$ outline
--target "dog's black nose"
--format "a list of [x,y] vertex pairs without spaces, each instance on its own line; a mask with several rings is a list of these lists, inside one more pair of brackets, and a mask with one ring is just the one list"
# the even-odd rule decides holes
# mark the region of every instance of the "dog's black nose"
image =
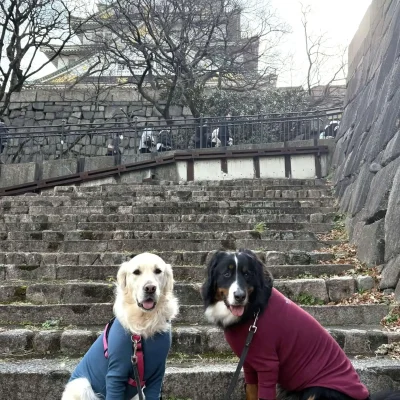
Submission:
[[149,284],[147,285],[145,285],[144,289],[145,293],[147,293],[151,294],[155,293],[156,290],[156,286]]
[[246,297],[246,293],[245,292],[241,290],[238,290],[234,292],[234,297],[237,302],[242,302],[244,301]]

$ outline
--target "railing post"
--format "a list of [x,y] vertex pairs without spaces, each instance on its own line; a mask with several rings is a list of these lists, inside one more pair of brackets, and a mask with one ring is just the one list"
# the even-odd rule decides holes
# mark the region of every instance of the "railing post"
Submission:
[[137,126],[138,122],[138,118],[139,117],[135,116],[135,124],[134,141],[134,153],[137,154],[138,154],[137,139],[138,131]]
[[200,114],[200,125],[199,129],[200,137],[200,149],[204,148],[203,147],[203,114]]
[[64,119],[60,122],[62,122],[61,129],[61,138],[60,142],[61,146],[60,153],[60,159],[64,158],[63,157],[63,152],[64,136],[64,132],[66,120]]

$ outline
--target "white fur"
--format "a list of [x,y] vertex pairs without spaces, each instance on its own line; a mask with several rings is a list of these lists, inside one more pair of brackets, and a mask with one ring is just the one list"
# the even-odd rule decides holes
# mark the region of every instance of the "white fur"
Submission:
[[231,285],[229,288],[227,300],[229,305],[234,305],[236,302],[234,295],[234,294],[239,288],[237,281],[236,279]]
[[[91,386],[89,381],[85,378],[80,378],[72,381],[67,384],[64,392],[62,396],[61,400],[104,400],[103,396],[95,394]],[[139,396],[137,395],[131,400],[139,400]]]
[[[159,256],[149,253],[143,253],[122,264],[117,275],[117,280],[116,299],[114,305],[114,313],[122,325],[128,332],[140,334],[144,338],[148,338],[158,332],[169,330],[169,322],[178,314],[178,302],[176,298],[173,294],[173,283],[174,283],[171,265],[165,263]],[[87,378],[79,378],[67,383],[61,400],[101,400],[102,396],[95,394]],[[138,302],[140,303],[145,299],[144,288],[147,283],[156,286],[156,290],[154,298],[157,303],[153,310],[146,311],[139,307]],[[136,270],[140,270],[140,276],[132,273]],[[162,271],[158,274],[155,273],[156,268]],[[138,400],[138,396],[135,396],[133,400]]]
[[[234,255],[235,265],[236,263],[236,269],[235,280],[231,285],[229,289],[228,294],[227,301],[229,305],[236,305],[237,303],[236,299],[235,298],[235,292],[239,289],[241,289],[238,284],[238,269],[239,265],[238,264],[238,260],[236,255]],[[246,305],[248,300],[246,292],[246,297],[242,305]]]
[[61,400],[101,400],[103,396],[96,395],[91,386],[90,382],[85,378],[79,378],[72,381],[67,384],[63,393]]
[[235,262],[236,266],[235,271],[235,280],[230,287],[228,293],[228,303],[231,305],[235,304],[236,302],[234,295],[234,294],[238,289],[239,288],[237,279],[238,277],[238,261],[236,255],[234,255]]
[[218,302],[207,307],[205,311],[205,316],[210,322],[215,324],[220,323],[223,327],[228,326],[238,322],[240,317],[234,316],[229,309],[228,309],[223,301],[218,301]]

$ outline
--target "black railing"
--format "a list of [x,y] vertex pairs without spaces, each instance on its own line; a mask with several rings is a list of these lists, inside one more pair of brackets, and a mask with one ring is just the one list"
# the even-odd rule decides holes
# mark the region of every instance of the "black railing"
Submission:
[[63,123],[61,125],[45,126],[8,127],[6,131],[0,129],[0,161],[5,163],[38,162],[48,160],[102,156],[115,156],[129,163],[129,158],[139,153],[175,150],[197,149],[212,147],[222,147],[240,144],[258,144],[296,140],[306,140],[335,135],[343,111],[336,109],[309,112],[229,117],[203,117],[166,121],[149,117],[145,121],[134,118],[124,122],[114,122],[71,124]]

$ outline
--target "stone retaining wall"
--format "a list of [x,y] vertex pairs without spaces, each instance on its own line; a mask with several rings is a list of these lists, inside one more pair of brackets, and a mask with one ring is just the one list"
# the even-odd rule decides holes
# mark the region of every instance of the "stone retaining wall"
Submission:
[[400,197],[400,37],[400,2],[396,0],[374,0],[364,18],[349,48],[349,76],[345,108],[332,165],[336,169],[334,177],[336,192],[340,199],[340,209],[348,215],[348,227],[352,242],[358,245],[358,257],[370,266],[381,265],[383,269],[381,285],[382,289],[396,289],[396,297],[400,299],[400,287],[398,283],[400,275],[400,209],[398,205]]
[[[12,95],[11,102],[2,117],[8,126],[20,127],[19,132],[26,132],[23,127],[39,126],[37,127],[62,125],[63,120],[68,124],[98,123],[111,122],[128,122],[128,116],[138,117],[139,124],[151,116],[158,120],[160,115],[153,106],[138,99],[133,90],[116,89],[95,98],[82,91],[72,90],[68,92],[53,90],[49,91],[39,90],[28,90]],[[171,106],[170,111],[171,118],[177,119],[192,116],[188,108],[179,106]]]

